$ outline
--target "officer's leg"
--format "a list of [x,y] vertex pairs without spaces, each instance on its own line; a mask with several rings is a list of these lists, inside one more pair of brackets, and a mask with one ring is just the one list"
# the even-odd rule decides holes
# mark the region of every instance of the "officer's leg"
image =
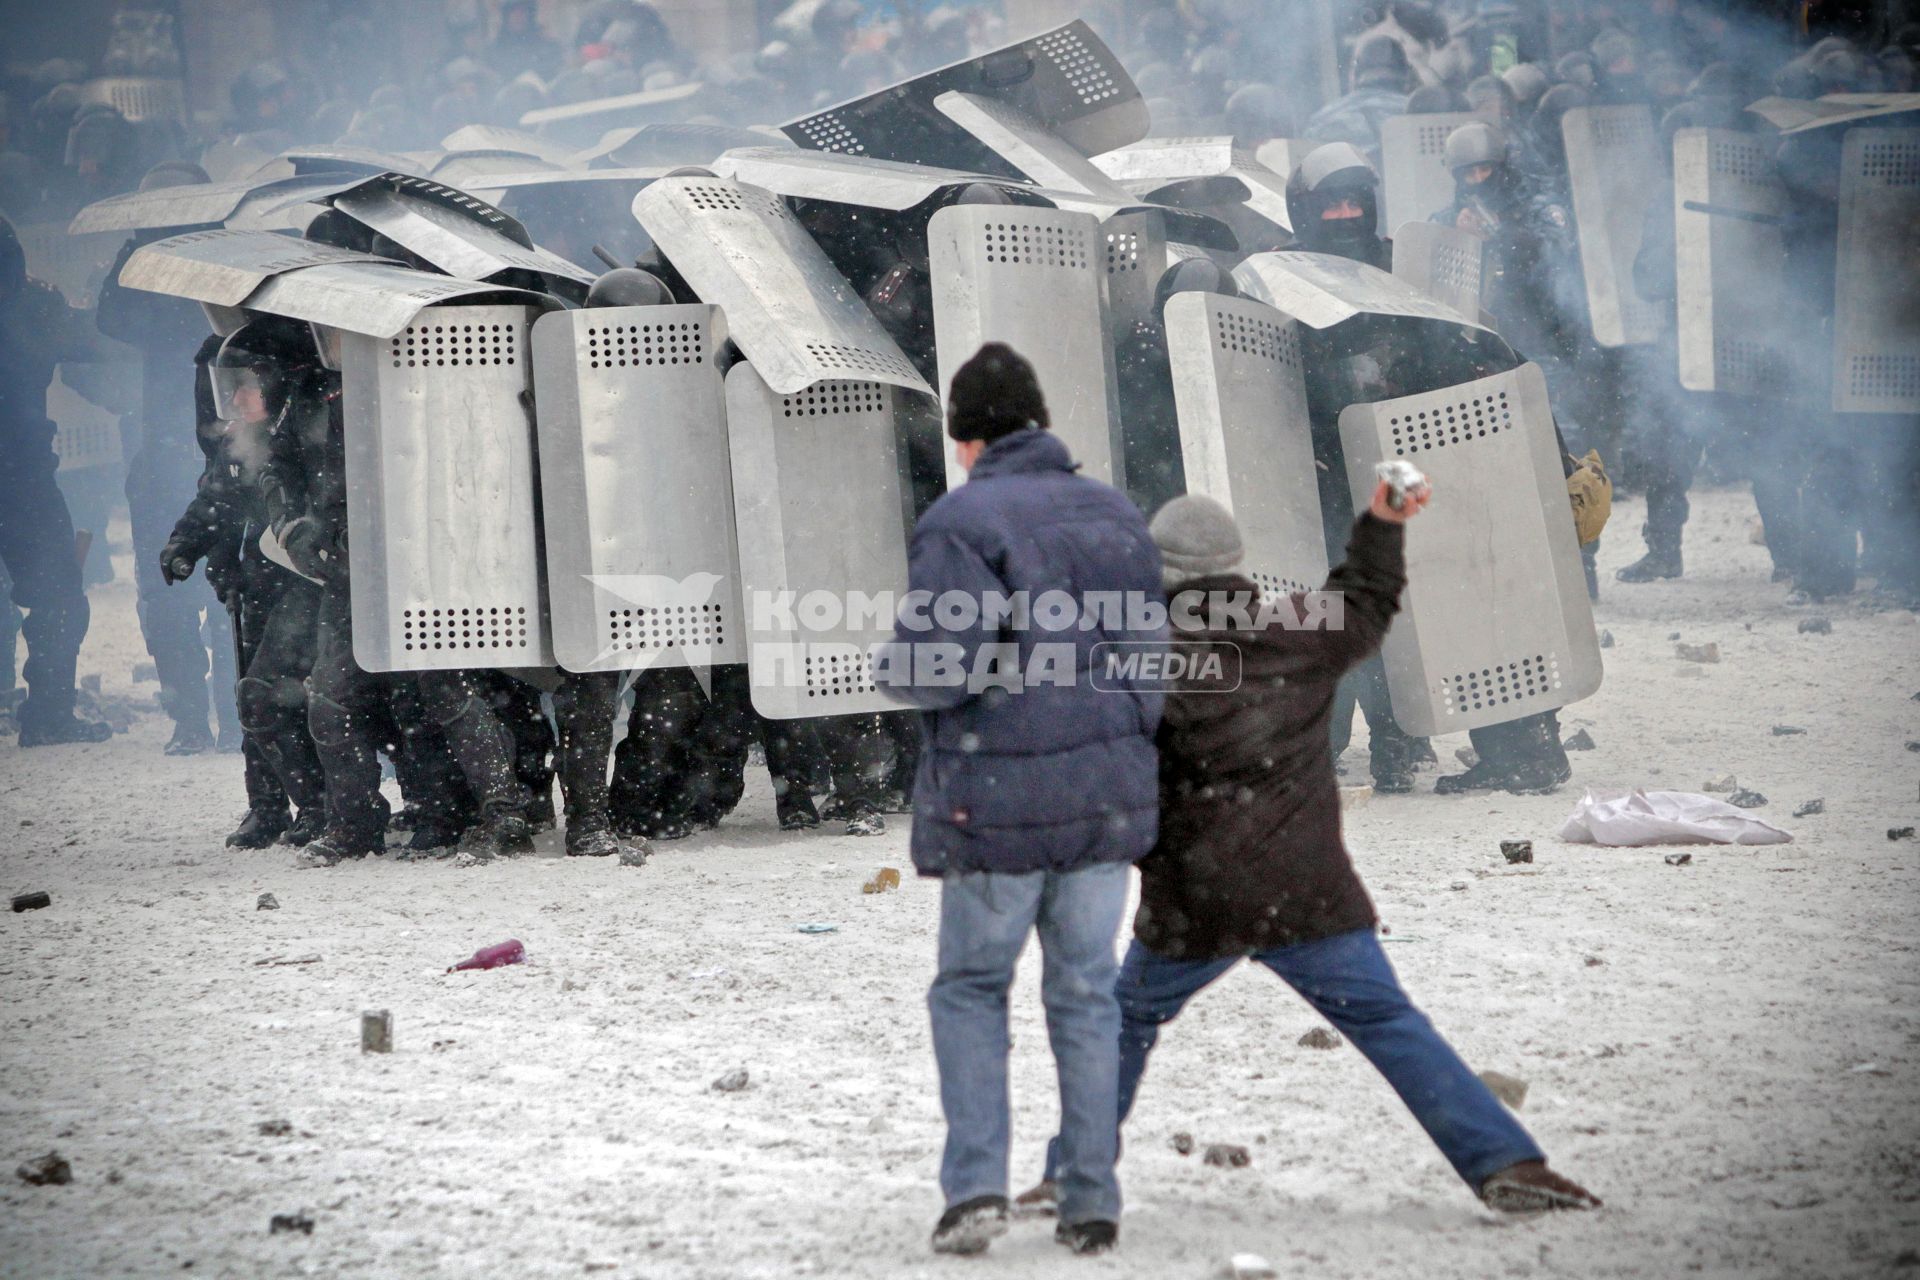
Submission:
[[757,716],[752,707],[746,666],[711,667],[710,697],[702,699],[689,741],[684,784],[685,816],[695,829],[715,826],[736,808],[744,792],[745,769],[751,742],[756,734]]
[[551,829],[556,823],[552,792],[556,771],[553,757],[557,744],[555,729],[543,705],[541,689],[519,680],[497,676],[487,681],[485,687],[494,710],[514,739],[514,768],[517,779],[528,795],[525,815],[535,831]]
[[617,853],[620,848],[611,831],[607,777],[620,682],[618,672],[568,675],[553,700],[559,727],[559,772],[565,815],[567,853],[580,857]]
[[610,789],[610,806],[619,832],[667,839],[687,835],[691,828],[685,813],[685,786],[691,759],[689,739],[708,702],[685,667],[640,671],[635,682],[626,735],[615,751],[614,775]]
[[1464,773],[1438,779],[1435,786],[1436,794],[1458,794],[1475,791],[1506,790],[1519,794],[1546,794],[1555,790],[1571,777],[1571,768],[1559,736],[1557,713],[1550,711],[1471,731],[1470,736],[1478,761]]
[[524,815],[528,796],[515,771],[516,756],[514,738],[496,713],[481,684],[486,672],[450,670],[420,672],[416,681],[428,719],[439,726],[482,810],[482,824],[468,833],[467,841],[478,853],[513,854],[532,852],[531,833]]
[[210,593],[201,574],[169,587],[159,572],[159,554],[171,532],[174,519],[193,497],[193,476],[178,477],[173,460],[145,448],[131,458],[125,488],[130,522],[138,616],[146,648],[154,661],[161,692],[159,701],[177,725],[166,754],[194,754],[212,749],[214,742],[209,731],[208,654],[200,633],[200,613],[210,603]]
[[322,762],[308,731],[307,680],[315,665],[321,607],[321,588],[298,579],[282,590],[266,619],[244,676],[238,681],[237,694],[242,727],[280,781],[285,793],[303,812],[320,813],[326,804],[327,779]]
[[21,746],[105,741],[113,731],[103,723],[77,721],[73,715],[77,655],[89,623],[89,606],[82,587],[72,520],[53,476],[57,467],[48,428],[45,442],[16,432],[0,465],[0,555],[12,582],[11,600],[27,614],[20,628],[27,644],[27,658],[21,670],[28,692],[17,713]]
[[383,717],[377,703],[383,695],[378,678],[362,670],[353,658],[349,587],[337,582],[322,590],[316,657],[307,683],[309,726],[324,771],[327,791],[328,819],[326,833],[309,848],[316,862],[332,862],[382,849],[390,808],[380,791],[381,775],[374,730]]
[[1796,589],[1817,600],[1853,591],[1857,569],[1858,488],[1857,459],[1840,416],[1824,410],[1809,410],[1808,414],[1809,472],[1802,493],[1803,534],[1800,549],[1800,570],[1795,583]]

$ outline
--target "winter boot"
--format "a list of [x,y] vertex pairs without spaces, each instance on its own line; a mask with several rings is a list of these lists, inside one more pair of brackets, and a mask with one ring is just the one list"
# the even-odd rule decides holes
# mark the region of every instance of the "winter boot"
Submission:
[[1057,1186],[1052,1180],[1044,1180],[1017,1196],[1014,1202],[1015,1212],[1021,1217],[1051,1217],[1057,1214]]
[[214,749],[215,743],[213,736],[204,722],[196,723],[190,720],[176,722],[173,734],[163,749],[166,756],[188,756],[202,754]]
[[225,838],[225,847],[241,849],[260,849],[273,846],[291,822],[289,811],[283,807],[277,810],[250,808],[234,831]]
[[1617,580],[1628,584],[1644,583],[1661,579],[1677,579],[1683,575],[1683,558],[1678,545],[1667,548],[1652,548],[1640,559],[1616,571]]
[[461,849],[485,859],[526,855],[533,852],[532,831],[526,819],[511,809],[495,807],[489,810],[479,825],[469,830],[461,841]]
[[816,809],[813,799],[802,787],[789,786],[776,802],[780,829],[787,831],[802,830],[817,828],[821,822],[821,815]]
[[883,834],[886,829],[885,818],[874,808],[865,808],[846,823],[845,833],[850,836],[869,836]]
[[1006,1197],[999,1195],[983,1195],[962,1202],[947,1209],[939,1220],[931,1238],[934,1252],[964,1256],[975,1255],[985,1252],[993,1240],[1005,1234],[1009,1224],[1009,1205]]
[[324,826],[324,806],[317,805],[301,810],[280,835],[279,843],[293,847],[303,847],[319,837]]
[[467,828],[465,824],[448,817],[417,812],[405,847],[410,855],[432,854],[451,850],[459,844]]
[[1496,1211],[1517,1214],[1561,1210],[1584,1210],[1602,1207],[1602,1201],[1575,1183],[1551,1171],[1543,1159],[1518,1163],[1492,1175],[1480,1187],[1479,1194],[1484,1203]]
[[18,733],[18,745],[22,748],[33,748],[51,745],[96,744],[108,741],[113,735],[112,727],[103,722],[79,719],[69,712],[64,715],[52,717],[22,716]]
[[1464,773],[1443,776],[1435,780],[1434,792],[1438,795],[1451,795],[1505,789],[1507,770],[1493,762],[1483,759],[1470,766]]
[[1117,1246],[1118,1223],[1105,1220],[1092,1220],[1073,1224],[1062,1222],[1056,1226],[1055,1241],[1067,1247],[1075,1254],[1085,1256],[1107,1253]]
[[549,786],[544,793],[536,791],[526,807],[524,818],[532,832],[542,832],[554,829],[557,824],[556,809],[549,780]]
[[350,859],[360,859],[385,848],[380,832],[363,833],[340,827],[332,827],[311,841],[296,856],[293,864],[296,869],[306,869],[331,867]]

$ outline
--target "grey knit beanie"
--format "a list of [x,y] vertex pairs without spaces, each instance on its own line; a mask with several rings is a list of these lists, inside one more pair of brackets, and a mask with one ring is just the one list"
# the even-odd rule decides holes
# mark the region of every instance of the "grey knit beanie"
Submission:
[[1192,579],[1229,572],[1242,562],[1243,546],[1240,531],[1231,513],[1218,501],[1202,495],[1187,495],[1173,499],[1160,508],[1150,523],[1150,534],[1163,555],[1163,583],[1168,589]]

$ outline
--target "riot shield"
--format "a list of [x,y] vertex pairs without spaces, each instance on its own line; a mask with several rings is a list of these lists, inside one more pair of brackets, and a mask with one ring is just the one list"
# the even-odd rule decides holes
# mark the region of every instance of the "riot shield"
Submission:
[[1157,283],[1169,265],[1166,226],[1158,210],[1145,209],[1118,213],[1102,221],[1098,227],[1104,268],[1107,327],[1114,343],[1121,342],[1139,326],[1151,322]]
[[1381,166],[1382,170],[1381,233],[1390,237],[1409,222],[1424,222],[1451,205],[1455,198],[1455,182],[1444,158],[1445,140],[1459,126],[1482,119],[1470,112],[1393,116],[1382,123]]
[[109,232],[75,235],[59,223],[18,224],[15,229],[29,275],[55,287],[75,307],[88,310],[94,305],[105,275],[125,242],[124,235]]
[[549,313],[534,324],[532,339],[547,579],[555,656],[570,671],[636,670],[662,665],[706,666],[746,661],[723,380],[715,358],[727,335],[718,307],[700,305],[600,308]]
[[388,259],[269,232],[214,229],[175,236],[138,248],[121,268],[120,285],[228,307],[238,307],[263,283],[277,275],[314,266],[337,263],[375,263],[398,267]]
[[771,388],[750,364],[741,361],[726,374],[726,395],[733,498],[753,704],[761,714],[780,719],[898,710],[871,680],[870,647],[893,637],[893,608],[907,589],[908,513],[895,425],[908,397],[895,387],[875,382],[827,381],[784,395]]
[[1268,599],[1321,587],[1328,568],[1307,405],[1304,367],[1296,323],[1263,303],[1193,291],[1172,296],[1163,312],[1187,491],[1215,498],[1236,515],[1245,549],[1245,571]]
[[1434,502],[1405,532],[1409,587],[1383,648],[1395,721],[1409,734],[1424,736],[1485,727],[1568,705],[1594,693],[1601,683],[1601,660],[1543,375],[1537,365],[1529,364],[1479,381],[1388,401],[1348,406],[1339,417],[1341,438],[1356,509],[1365,509],[1377,482],[1374,467],[1383,460],[1405,460],[1427,474],[1434,487]]
[[336,209],[378,233],[383,234],[445,273],[468,279],[489,280],[522,272],[544,281],[565,281],[587,287],[596,274],[532,244],[523,227],[514,219],[466,192],[436,182],[399,175],[386,175],[335,195],[329,202]]
[[898,212],[915,207],[945,191],[980,182],[1004,188],[1024,187],[1026,183],[998,175],[973,173],[837,153],[773,147],[754,147],[729,150],[714,161],[712,168],[723,177],[768,190],[782,196]]
[[783,125],[781,130],[803,148],[1009,175],[1014,173],[1005,160],[954,123],[933,105],[942,94],[955,92],[986,97],[1015,108],[1084,157],[1124,147],[1146,135],[1149,121],[1145,102],[1118,59],[1084,22],[1077,21],[1009,46],[932,71],[858,99],[850,100]]
[[174,227],[210,226],[225,222],[256,183],[240,182],[193,184],[129,192],[95,202],[81,209],[66,229],[69,235],[109,232],[125,233]]
[[1641,298],[1634,286],[1633,268],[1640,246],[1648,203],[1660,190],[1663,173],[1656,128],[1650,108],[1642,105],[1575,108],[1563,115],[1562,128],[1591,329],[1600,346],[1613,347],[1657,341],[1662,327],[1662,308]]
[[712,165],[716,158],[731,149],[750,148],[796,149],[783,135],[730,125],[701,123],[659,123],[607,130],[595,144],[574,155],[573,164],[610,167]]
[[[1233,202],[1243,203],[1276,227],[1292,229],[1286,201],[1287,171],[1275,171],[1254,154],[1234,146],[1231,136],[1152,138],[1092,159],[1096,166],[1134,195],[1161,203],[1170,185],[1197,178],[1217,178],[1234,185]],[[1198,204],[1189,196],[1181,202],[1192,208],[1225,201],[1202,198]],[[1269,147],[1286,145],[1276,140]]]
[[486,150],[517,153],[561,166],[573,163],[574,149],[549,138],[515,128],[485,124],[470,124],[457,129],[442,139],[440,145],[447,152]]
[[551,297],[540,293],[413,270],[373,259],[316,265],[280,274],[265,281],[244,300],[246,308],[378,338],[390,338],[408,327],[425,307],[455,302],[517,304],[542,308],[558,305]]
[[1833,372],[1833,407],[1837,413],[1920,413],[1920,143],[1920,128],[1855,127],[1845,135],[1842,154]]
[[790,395],[820,381],[856,378],[883,382],[928,394],[931,389],[782,201],[767,190],[718,178],[685,177],[655,181],[633,199],[633,213],[700,298],[724,308],[730,334],[771,388]]
[[[929,254],[940,386],[946,388],[956,370],[988,341],[1005,342],[1033,364],[1052,417],[1052,427],[1089,476],[1118,486],[1124,483],[1124,468],[1111,351],[1103,309],[1102,282],[1108,254],[1125,254],[1125,242],[1106,242],[1091,215],[1039,208],[966,205],[938,210],[929,223]],[[948,458],[948,487],[963,483],[966,475]]]
[[1401,226],[1392,243],[1392,274],[1417,289],[1436,298],[1460,314],[1478,319],[1483,313],[1482,292],[1485,238],[1459,228],[1430,222],[1413,222]]
[[[56,425],[54,447],[58,459],[58,471],[65,473],[100,467],[119,467],[125,462],[118,415],[87,400],[69,386],[65,376],[69,366],[62,364],[46,390],[46,417]],[[127,377],[130,373],[134,382],[138,381],[138,368],[118,367],[103,368],[89,365],[83,367],[95,377]]]
[[1252,254],[1234,269],[1234,278],[1247,296],[1271,306],[1318,331],[1366,313],[1446,322],[1491,334],[1491,329],[1405,281],[1369,265],[1338,256],[1297,251]]
[[1730,130],[1690,128],[1675,133],[1674,151],[1678,374],[1681,385],[1691,390],[1779,398],[1789,393],[1795,365],[1793,323],[1786,305],[1783,223],[1787,199],[1774,171],[1769,147],[1759,136]]
[[391,338],[344,334],[341,351],[354,655],[367,671],[550,666],[554,661],[544,600],[533,429],[524,392],[530,387],[529,329],[536,311],[527,306],[431,306]]

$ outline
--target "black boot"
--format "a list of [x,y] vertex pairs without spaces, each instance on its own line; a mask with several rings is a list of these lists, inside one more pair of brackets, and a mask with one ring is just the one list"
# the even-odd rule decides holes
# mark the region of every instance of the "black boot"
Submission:
[[360,831],[344,827],[332,827],[308,843],[295,857],[294,867],[304,869],[332,867],[343,861],[360,859],[384,849],[383,834],[381,830]]
[[57,716],[27,716],[23,707],[18,734],[18,745],[22,748],[34,748],[52,745],[95,744],[106,742],[113,736],[113,728],[104,722],[79,720],[70,712]]
[[1066,1246],[1075,1254],[1086,1256],[1109,1252],[1117,1245],[1118,1227],[1115,1222],[1104,1220],[1094,1220],[1074,1224],[1060,1223],[1056,1226],[1055,1241]]
[[214,750],[215,742],[213,736],[205,722],[196,723],[190,720],[176,722],[173,734],[163,750],[166,756],[186,756],[202,754]]
[[430,854],[451,850],[458,845],[467,828],[465,824],[447,816],[421,812],[416,814],[412,829],[405,846],[410,855]]
[[481,823],[467,832],[461,843],[461,849],[484,859],[525,855],[534,852],[531,828],[519,811],[502,806],[490,807]]
[[1642,526],[1642,532],[1648,547],[1647,553],[1637,561],[1617,571],[1616,579],[1628,584],[1643,583],[1663,579],[1677,579],[1683,575],[1683,562],[1680,539],[1677,535],[1669,536],[1656,532],[1649,526]]
[[948,1208],[939,1220],[932,1235],[932,1247],[935,1252],[965,1256],[983,1253],[993,1240],[1005,1234],[1008,1228],[1009,1206],[1007,1197],[998,1195],[986,1195],[973,1198]]
[[300,810],[290,825],[286,827],[279,839],[280,844],[295,847],[303,847],[319,837],[324,827],[324,804],[316,804]]
[[272,810],[254,808],[248,810],[235,830],[225,838],[226,847],[242,849],[259,849],[273,846],[290,824],[290,815],[286,809]]

